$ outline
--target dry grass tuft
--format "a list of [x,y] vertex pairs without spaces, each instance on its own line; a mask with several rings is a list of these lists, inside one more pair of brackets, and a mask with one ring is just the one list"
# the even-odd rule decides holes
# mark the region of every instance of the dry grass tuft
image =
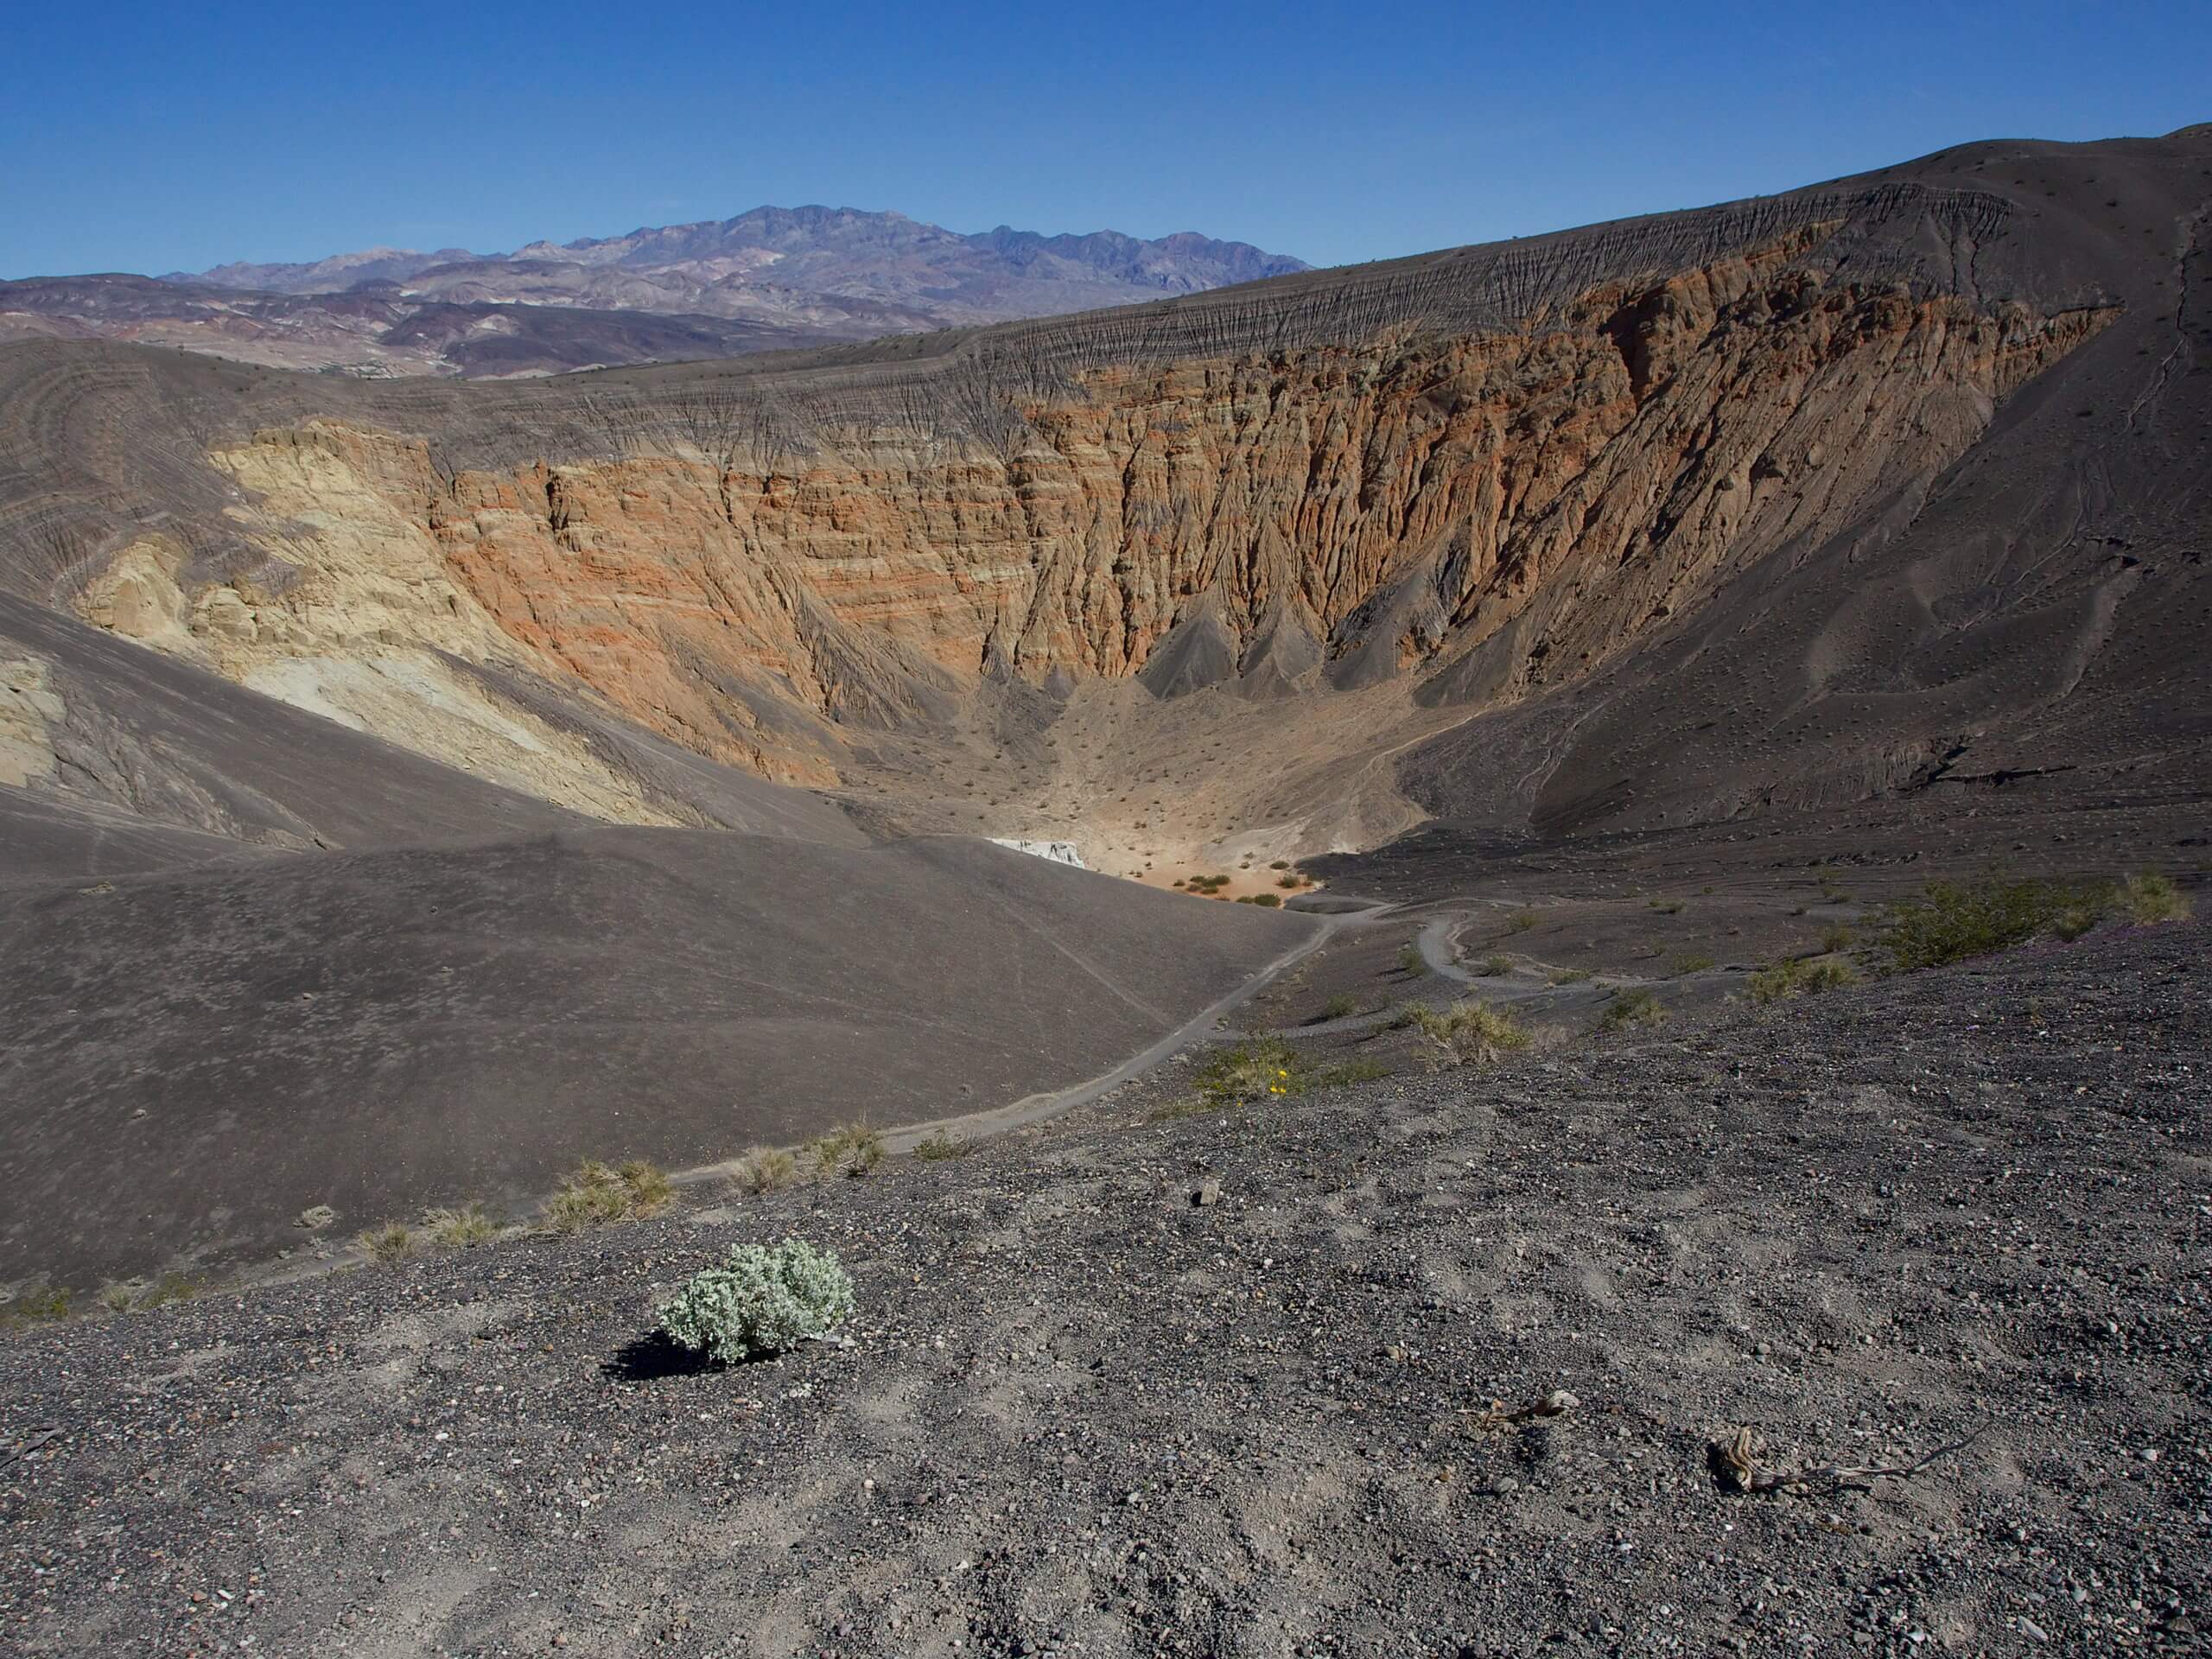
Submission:
[[370,1260],[380,1263],[392,1263],[410,1258],[416,1253],[417,1243],[413,1230],[404,1223],[394,1221],[364,1231],[358,1236],[358,1242]]
[[570,1234],[588,1227],[645,1218],[663,1211],[674,1201],[673,1187],[664,1173],[645,1160],[632,1160],[613,1169],[597,1160],[587,1160],[568,1176],[541,1209],[542,1220],[554,1231]]
[[1838,957],[1787,958],[1767,965],[1750,975],[1746,988],[1754,1003],[1763,1004],[1856,984],[1859,976],[1849,960]]
[[1656,1027],[1669,1018],[1669,1012],[1650,990],[1641,987],[1619,991],[1609,1003],[1600,1019],[1600,1027],[1611,1031]]
[[1527,1049],[1533,1040],[1530,1033],[1507,1013],[1476,1001],[1463,1001],[1443,1011],[1417,1006],[1413,1011],[1414,1023],[1452,1064],[1493,1060],[1506,1052]]
[[2129,877],[2120,885],[2113,896],[2113,906],[2130,921],[2139,925],[2153,925],[2189,919],[2193,912],[2190,902],[2171,879],[2161,874],[2147,873]]
[[445,1249],[466,1249],[495,1239],[502,1230],[499,1224],[479,1201],[472,1200],[458,1207],[433,1209],[424,1214],[423,1225],[434,1243]]
[[806,1143],[805,1154],[812,1160],[818,1173],[825,1177],[840,1175],[854,1178],[865,1176],[883,1160],[886,1154],[881,1133],[864,1125],[852,1124],[835,1129]]
[[797,1161],[789,1152],[778,1148],[755,1147],[749,1150],[738,1162],[733,1177],[736,1185],[745,1191],[757,1194],[777,1190],[790,1185],[798,1178]]

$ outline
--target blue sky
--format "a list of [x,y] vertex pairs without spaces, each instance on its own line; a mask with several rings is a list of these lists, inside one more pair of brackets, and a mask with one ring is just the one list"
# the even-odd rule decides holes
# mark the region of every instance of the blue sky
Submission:
[[493,249],[808,202],[893,209],[960,229],[1202,231],[1332,264],[1786,188],[1983,137],[2147,135],[2212,118],[2212,4],[1835,4],[1823,15],[1788,4],[1198,4],[628,6],[156,4],[19,7],[0,30],[0,275],[201,268],[229,258],[297,259],[378,244]]

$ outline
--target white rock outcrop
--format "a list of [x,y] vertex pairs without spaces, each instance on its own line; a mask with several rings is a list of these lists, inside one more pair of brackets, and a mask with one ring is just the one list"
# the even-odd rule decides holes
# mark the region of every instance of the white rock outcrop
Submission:
[[1040,841],[1000,837],[991,837],[993,843],[1034,856],[1084,869],[1089,868],[1075,843],[1060,841]]

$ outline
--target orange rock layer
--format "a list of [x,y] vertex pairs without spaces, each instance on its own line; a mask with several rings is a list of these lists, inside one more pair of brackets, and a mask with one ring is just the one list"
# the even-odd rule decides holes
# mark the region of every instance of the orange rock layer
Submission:
[[888,424],[824,432],[805,464],[758,461],[711,442],[670,442],[596,463],[442,473],[422,442],[333,423],[257,437],[257,444],[326,447],[433,543],[452,582],[539,668],[580,680],[641,722],[702,753],[791,780],[826,779],[842,760],[836,724],[890,724],[943,711],[987,667],[1027,676],[1135,674],[1176,626],[1207,612],[1241,651],[1279,618],[1325,642],[1338,671],[1372,677],[1459,657],[1518,625],[1482,678],[1482,695],[1509,696],[1603,658],[1726,570],[1835,529],[1962,454],[2009,391],[2101,326],[2106,313],[1982,312],[1958,300],[1834,283],[1795,262],[1816,230],[1670,278],[1610,284],[1510,332],[1441,339],[1406,329],[1362,346],[1092,371],[1075,395],[1026,406],[1005,442]]

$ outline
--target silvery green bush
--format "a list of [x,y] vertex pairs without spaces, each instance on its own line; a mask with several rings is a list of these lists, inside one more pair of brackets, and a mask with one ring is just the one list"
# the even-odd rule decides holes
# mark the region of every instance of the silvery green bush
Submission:
[[726,1363],[783,1351],[807,1338],[825,1334],[854,1313],[852,1281],[834,1255],[795,1238],[773,1245],[733,1245],[722,1264],[698,1273],[658,1309],[661,1328],[677,1343]]

